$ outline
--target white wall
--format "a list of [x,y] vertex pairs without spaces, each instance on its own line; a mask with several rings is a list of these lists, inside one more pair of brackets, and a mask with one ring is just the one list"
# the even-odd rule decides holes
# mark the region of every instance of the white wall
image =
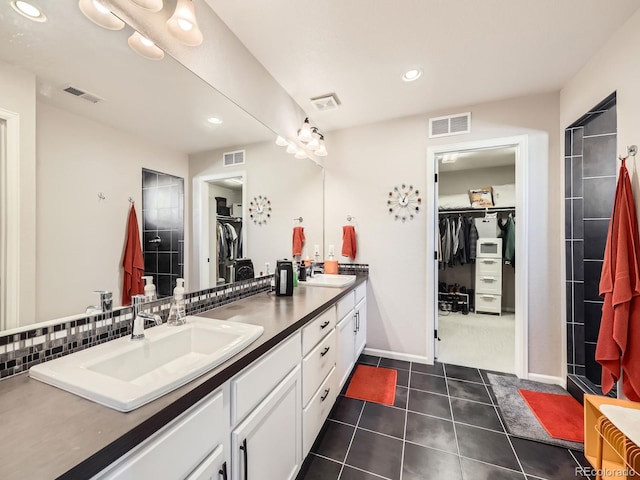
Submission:
[[[246,201],[244,205],[246,237],[245,256],[252,259],[256,276],[265,271],[265,262],[269,262],[273,274],[276,259],[291,258],[292,252],[292,230],[295,217],[303,217],[303,223],[306,239],[305,247],[312,256],[314,244],[322,245],[323,227],[323,169],[310,160],[298,160],[273,143],[269,142],[225,149],[224,152],[243,148],[246,152],[246,164],[237,166],[227,167],[222,166],[222,150],[199,153],[190,156],[189,176],[193,184],[198,184],[205,178],[214,175],[245,172]],[[249,217],[248,209],[250,201],[259,195],[266,196],[271,202],[273,211],[271,217],[265,225],[256,225]],[[199,285],[200,270],[199,265],[205,253],[199,239],[199,226],[194,223],[193,246],[193,261],[191,271],[192,285]],[[199,206],[190,199],[194,218],[200,218]]]
[[35,253],[36,249],[35,239],[36,225],[36,177],[36,148],[35,144],[36,126],[36,80],[34,75],[0,62],[0,108],[19,114],[20,200],[20,278],[19,293],[20,325],[33,323],[35,319],[35,295],[36,287],[35,283],[36,267]]
[[[114,295],[114,306],[121,306],[122,264],[129,211],[129,197],[134,198],[140,230],[142,234],[142,167],[184,178],[188,177],[188,159],[186,154],[157,147],[128,134],[49,105],[39,101],[37,108],[37,273],[36,320],[41,321],[82,312],[89,305],[96,304],[96,297],[92,290],[111,290]],[[185,258],[189,258],[189,216],[185,211]],[[187,199],[191,193],[189,183],[185,181],[185,195]],[[106,197],[103,201],[98,198],[100,192]]]
[[515,168],[513,165],[480,169],[472,169],[456,171],[445,171],[439,173],[438,190],[439,195],[462,194],[468,194],[469,189],[487,187],[496,185],[515,184]]
[[[640,145],[640,64],[638,60],[638,51],[640,44],[640,9],[630,18],[563,88],[560,93],[560,123],[561,135],[564,129],[613,92],[617,91],[617,142],[619,154],[625,155],[627,145]],[[636,191],[640,187],[637,163],[640,158],[626,163]],[[639,205],[638,197],[636,193],[636,204]],[[558,192],[559,197],[564,192]]]
[[[558,125],[558,93],[550,93],[458,108],[331,132],[326,137],[332,153],[326,159],[325,199],[326,203],[325,243],[341,245],[341,226],[346,223],[346,213],[356,216],[359,252],[355,262],[370,264],[370,278],[368,296],[368,347],[426,358],[426,343],[434,336],[426,331],[426,298],[432,294],[427,288],[425,269],[427,258],[434,253],[425,251],[427,230],[433,235],[433,228],[427,229],[424,211],[413,221],[397,222],[387,212],[386,201],[389,190],[401,183],[411,183],[422,190],[425,208],[433,208],[432,179],[426,179],[426,153],[429,146],[528,134],[530,167],[527,186],[534,204],[529,211],[529,325],[529,372],[561,377],[565,346],[562,337],[563,311],[561,307],[561,247],[557,240],[560,234],[560,180],[561,170]],[[472,134],[428,140],[428,117],[472,111]]]

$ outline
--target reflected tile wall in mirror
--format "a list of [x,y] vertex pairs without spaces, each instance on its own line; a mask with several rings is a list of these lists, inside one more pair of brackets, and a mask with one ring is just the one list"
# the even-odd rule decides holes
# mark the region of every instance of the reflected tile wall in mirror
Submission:
[[142,182],[143,202],[142,211],[143,221],[143,250],[145,265],[145,274],[153,276],[154,282],[159,297],[171,295],[176,284],[176,278],[184,278],[184,179],[148,169],[142,169]]

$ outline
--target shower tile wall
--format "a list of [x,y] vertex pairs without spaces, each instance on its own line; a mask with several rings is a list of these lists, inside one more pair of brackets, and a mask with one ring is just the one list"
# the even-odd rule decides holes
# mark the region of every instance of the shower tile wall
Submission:
[[143,169],[142,174],[143,210],[143,250],[145,266],[145,275],[153,276],[158,296],[164,296],[171,295],[176,284],[176,278],[183,278],[184,240],[184,179],[174,176],[150,170]]
[[602,302],[598,289],[609,222],[615,191],[617,165],[616,132],[616,115],[615,94],[600,104],[565,131],[565,223],[567,288],[567,340],[568,374],[585,377],[596,386],[600,385],[601,369],[595,358],[595,349],[600,323]]

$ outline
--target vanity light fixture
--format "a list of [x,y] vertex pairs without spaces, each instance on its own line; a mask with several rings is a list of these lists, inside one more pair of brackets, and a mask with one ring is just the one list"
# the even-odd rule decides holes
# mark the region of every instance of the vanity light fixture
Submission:
[[108,30],[121,30],[125,26],[124,22],[115,16],[109,9],[104,6],[100,0],[79,0],[79,8],[86,17],[94,23]]
[[293,154],[297,153],[298,149],[298,148],[295,144],[291,142],[287,146],[286,152],[292,154]]
[[417,80],[422,74],[422,70],[419,68],[413,68],[409,70],[408,70],[403,74],[402,79],[406,82],[411,82]]
[[144,9],[148,11],[153,13],[158,12],[163,8],[163,0],[130,0],[131,2]]
[[164,51],[158,47],[151,41],[136,31],[128,38],[128,44],[135,52],[144,57],[151,60],[162,60],[164,57]]
[[286,139],[279,135],[278,135],[275,142],[277,146],[288,146],[289,144],[289,143]]
[[166,21],[170,32],[174,37],[184,44],[190,46],[197,46],[201,44],[203,40],[203,36],[197,24],[195,14],[195,9],[192,0],[178,0],[173,15]]
[[223,123],[223,122],[224,121],[217,117],[210,117],[206,120],[210,123],[214,125],[219,125]]
[[318,130],[315,126],[312,129],[312,137],[310,141],[308,142],[307,147],[310,149],[315,151],[319,146],[320,135]]
[[305,143],[308,142],[312,139],[312,132],[308,117],[307,119],[306,117],[301,128],[298,133],[298,140]]
[[37,7],[25,1],[21,0],[12,0],[11,3],[12,8],[21,15],[33,21],[40,22],[46,22],[46,15]]
[[307,155],[305,151],[301,149],[298,149],[294,156],[297,159],[303,159],[307,158]]

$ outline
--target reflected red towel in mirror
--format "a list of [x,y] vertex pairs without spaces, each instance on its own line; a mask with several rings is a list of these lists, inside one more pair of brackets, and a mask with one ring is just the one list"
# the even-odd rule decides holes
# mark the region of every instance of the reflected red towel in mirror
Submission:
[[122,298],[122,306],[131,304],[131,296],[144,293],[144,281],[141,279],[144,274],[144,261],[140,239],[137,217],[134,205],[132,204],[130,210],[128,222],[126,242],[124,256],[122,264],[124,268]]
[[293,228],[293,242],[292,252],[293,256],[301,255],[303,246],[305,241],[304,229],[300,225]]
[[342,256],[348,257],[354,260],[356,256],[357,251],[356,240],[355,228],[351,225],[343,226],[343,235]]

